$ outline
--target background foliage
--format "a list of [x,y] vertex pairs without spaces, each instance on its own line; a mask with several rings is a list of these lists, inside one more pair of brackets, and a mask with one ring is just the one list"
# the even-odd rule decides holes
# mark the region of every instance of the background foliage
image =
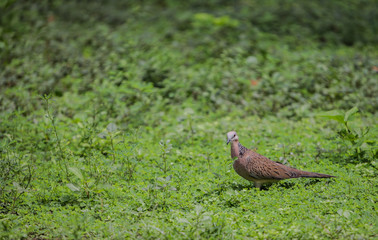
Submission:
[[[377,101],[378,41],[377,5],[374,0],[354,1],[221,1],[179,1],[161,0],[137,2],[131,1],[28,1],[2,0],[0,4],[0,228],[0,238],[185,238],[226,238],[278,239],[297,238],[364,239],[376,237],[377,165]],[[301,169],[337,175],[337,179],[323,181],[304,179],[286,181],[260,191],[252,188],[232,170],[228,147],[224,143],[226,131],[237,130],[243,144],[273,159]]]

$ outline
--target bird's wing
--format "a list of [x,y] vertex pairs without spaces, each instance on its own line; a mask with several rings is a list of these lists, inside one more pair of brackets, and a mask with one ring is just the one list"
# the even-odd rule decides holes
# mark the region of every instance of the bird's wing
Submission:
[[264,179],[279,180],[298,177],[297,171],[298,170],[270,160],[270,159],[264,156],[252,151],[248,151],[243,157],[245,161],[244,161],[246,165],[246,169],[250,175],[252,177],[256,179]]

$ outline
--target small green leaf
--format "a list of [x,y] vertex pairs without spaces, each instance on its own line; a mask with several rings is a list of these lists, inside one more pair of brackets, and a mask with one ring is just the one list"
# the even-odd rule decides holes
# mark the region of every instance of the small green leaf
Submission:
[[16,188],[18,193],[23,193],[25,190],[23,187],[22,188],[18,182],[13,182],[13,186]]
[[343,215],[343,211],[344,210],[340,209],[336,212],[341,216]]
[[353,109],[348,110],[345,114],[344,118],[344,122],[347,122],[351,116],[352,116],[360,110],[356,107],[351,108]]
[[106,138],[108,134],[106,132],[102,132],[97,135],[97,136],[102,139],[106,139]]
[[195,207],[195,211],[198,216],[202,211],[203,209],[204,208],[200,205],[196,205]]
[[204,221],[211,221],[212,217],[211,219],[211,216],[206,215],[204,216],[203,216],[201,220]]
[[161,182],[165,182],[165,179],[161,177],[157,177],[157,181]]
[[350,211],[344,211],[343,214],[344,217],[349,218],[350,216]]
[[66,186],[71,190],[75,192],[81,191],[80,190],[80,188],[71,183],[66,184]]
[[87,181],[87,186],[90,187],[94,185],[95,184],[95,180],[93,179],[89,179],[89,181]]
[[81,180],[82,180],[83,182],[84,178],[80,170],[81,169],[79,169],[75,167],[69,167],[68,169],[76,176]]
[[112,133],[116,131],[117,131],[117,127],[116,124],[112,123],[109,123],[107,126],[107,131]]
[[350,211],[349,210],[345,210],[345,211],[341,209],[340,208],[337,212],[339,215],[345,217],[345,218],[349,218],[350,216]]
[[341,123],[344,123],[344,115],[341,111],[337,110],[333,110],[331,111],[320,113],[316,116],[328,118],[329,119],[335,120]]
[[179,223],[183,223],[190,224],[190,223],[187,219],[183,218],[178,218],[177,221]]

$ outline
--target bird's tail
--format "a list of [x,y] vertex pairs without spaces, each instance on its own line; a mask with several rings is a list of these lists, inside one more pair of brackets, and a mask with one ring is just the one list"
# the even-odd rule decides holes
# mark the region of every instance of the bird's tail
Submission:
[[310,172],[305,171],[301,171],[300,173],[300,177],[315,178],[332,178],[337,176],[335,176],[325,174]]

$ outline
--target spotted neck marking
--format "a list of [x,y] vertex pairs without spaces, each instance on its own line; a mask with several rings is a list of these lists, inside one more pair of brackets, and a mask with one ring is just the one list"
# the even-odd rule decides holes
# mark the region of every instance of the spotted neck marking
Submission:
[[245,147],[239,142],[238,141],[239,152],[239,156],[242,157],[243,155],[248,149]]

